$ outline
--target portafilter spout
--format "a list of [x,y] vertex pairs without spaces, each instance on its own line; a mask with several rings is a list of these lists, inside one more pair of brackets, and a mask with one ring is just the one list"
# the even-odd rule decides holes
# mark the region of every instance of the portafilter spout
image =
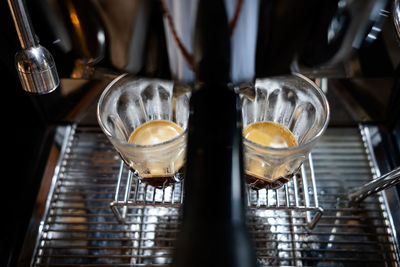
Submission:
[[59,84],[59,79],[54,60],[52,56],[48,50],[39,44],[39,41],[33,29],[29,15],[27,12],[24,0],[8,0],[9,5],[15,25],[16,30],[21,44],[22,50],[17,52],[15,56],[15,62],[19,77],[24,90],[31,93],[44,94],[51,92],[57,88]]

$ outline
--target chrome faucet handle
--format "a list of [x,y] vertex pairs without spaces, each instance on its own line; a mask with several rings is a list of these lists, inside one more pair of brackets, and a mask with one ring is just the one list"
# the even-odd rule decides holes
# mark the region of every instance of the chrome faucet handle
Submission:
[[21,44],[22,50],[18,52],[15,57],[15,62],[19,77],[21,81],[24,90],[31,93],[44,94],[51,92],[57,88],[59,84],[59,79],[54,60],[52,56],[48,50],[40,45],[37,37],[34,32],[30,19],[25,6],[24,0],[8,0],[9,5],[15,25],[16,30]]

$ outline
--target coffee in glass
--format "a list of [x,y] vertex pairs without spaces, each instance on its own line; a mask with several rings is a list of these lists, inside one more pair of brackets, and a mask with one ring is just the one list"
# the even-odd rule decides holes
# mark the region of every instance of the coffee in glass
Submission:
[[[172,121],[160,120],[152,120],[154,121],[149,121],[141,125],[133,131],[128,140],[129,144],[144,146],[149,146],[158,145],[171,140],[179,136],[184,130]],[[183,167],[184,163],[183,158],[180,158],[173,162],[173,167],[165,169],[165,162],[156,160],[146,162],[145,167],[140,168],[137,170],[141,178],[149,184],[156,187],[163,187],[173,182],[177,179],[181,179],[183,176]]]
[[323,92],[309,79],[299,74],[262,79],[258,79],[249,94],[249,88],[244,89],[246,93],[241,95],[243,130],[243,140],[245,168],[245,176],[248,183],[253,189],[277,189],[289,181],[295,175],[317,141],[324,132],[328,124],[329,118],[329,108],[327,100]]
[[156,187],[163,187],[183,179],[183,171],[186,155],[187,127],[189,112],[190,88],[174,84],[174,82],[155,79],[136,78],[125,74],[115,79],[104,91],[99,100],[97,113],[100,126],[124,161],[141,181]]

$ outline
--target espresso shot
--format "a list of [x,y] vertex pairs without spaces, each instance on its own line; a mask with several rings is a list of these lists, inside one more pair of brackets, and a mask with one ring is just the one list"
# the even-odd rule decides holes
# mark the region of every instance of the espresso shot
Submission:
[[[152,121],[149,121],[141,125],[132,132],[128,140],[128,144],[139,145],[144,147],[148,146],[150,151],[151,146],[163,144],[164,143],[178,137],[184,130],[172,121],[160,120],[156,120]],[[137,173],[142,181],[150,185],[158,188],[162,188],[179,181],[183,179],[183,160],[177,161],[172,164],[169,162],[154,160],[152,163],[151,159],[149,162],[142,163],[138,169],[131,168],[132,171]]]
[[256,80],[253,86],[240,88],[243,131],[244,171],[244,175],[249,186],[254,189],[277,189],[289,182],[298,172],[319,138],[325,132],[329,119],[329,107],[325,95],[315,83],[300,74],[260,79]]
[[[243,129],[243,137],[251,142],[271,148],[286,148],[298,145],[296,138],[288,128],[280,124],[268,121],[261,121],[257,122],[254,122]],[[246,162],[245,175],[246,180],[250,187],[257,189],[275,189],[279,188],[286,183],[293,177],[294,173],[287,173],[287,165],[282,165],[276,168],[268,167],[263,161],[251,160]]]
[[138,78],[129,74],[124,74],[114,79],[103,92],[98,103],[97,115],[99,124],[111,142],[123,161],[140,181],[147,184],[158,188],[162,188],[180,181],[184,178],[184,168],[186,159],[187,129],[189,114],[189,105],[191,94],[191,87],[182,85],[177,86],[171,81],[167,80]]

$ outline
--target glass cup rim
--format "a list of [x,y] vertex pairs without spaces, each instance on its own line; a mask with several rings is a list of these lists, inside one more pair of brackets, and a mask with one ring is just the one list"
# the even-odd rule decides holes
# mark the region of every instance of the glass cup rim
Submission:
[[[313,88],[322,99],[323,105],[326,109],[326,118],[323,125],[316,135],[315,135],[311,138],[305,142],[296,146],[293,146],[285,148],[276,148],[262,145],[254,142],[250,140],[243,136],[244,142],[244,143],[247,142],[256,147],[267,151],[275,152],[279,152],[296,151],[301,150],[306,147],[310,145],[320,138],[322,136],[326,129],[328,125],[330,116],[330,109],[327,98],[320,88],[311,80],[305,76],[299,73],[292,73],[292,75],[304,80],[312,86]],[[279,76],[282,77],[286,77],[284,76]]]
[[[187,133],[188,129],[188,127],[187,127],[178,135],[173,138],[163,142],[151,145],[141,145],[128,143],[127,141],[118,139],[119,138],[115,138],[107,128],[103,122],[100,115],[101,111],[101,106],[105,100],[107,94],[115,88],[114,85],[121,80],[126,77],[128,77],[131,75],[128,73],[123,73],[117,77],[112,80],[106,87],[103,91],[98,101],[97,106],[97,120],[100,126],[109,138],[116,140],[122,144],[131,148],[145,149],[161,147],[174,142],[179,139]],[[154,121],[155,120],[150,120],[150,121]]]

